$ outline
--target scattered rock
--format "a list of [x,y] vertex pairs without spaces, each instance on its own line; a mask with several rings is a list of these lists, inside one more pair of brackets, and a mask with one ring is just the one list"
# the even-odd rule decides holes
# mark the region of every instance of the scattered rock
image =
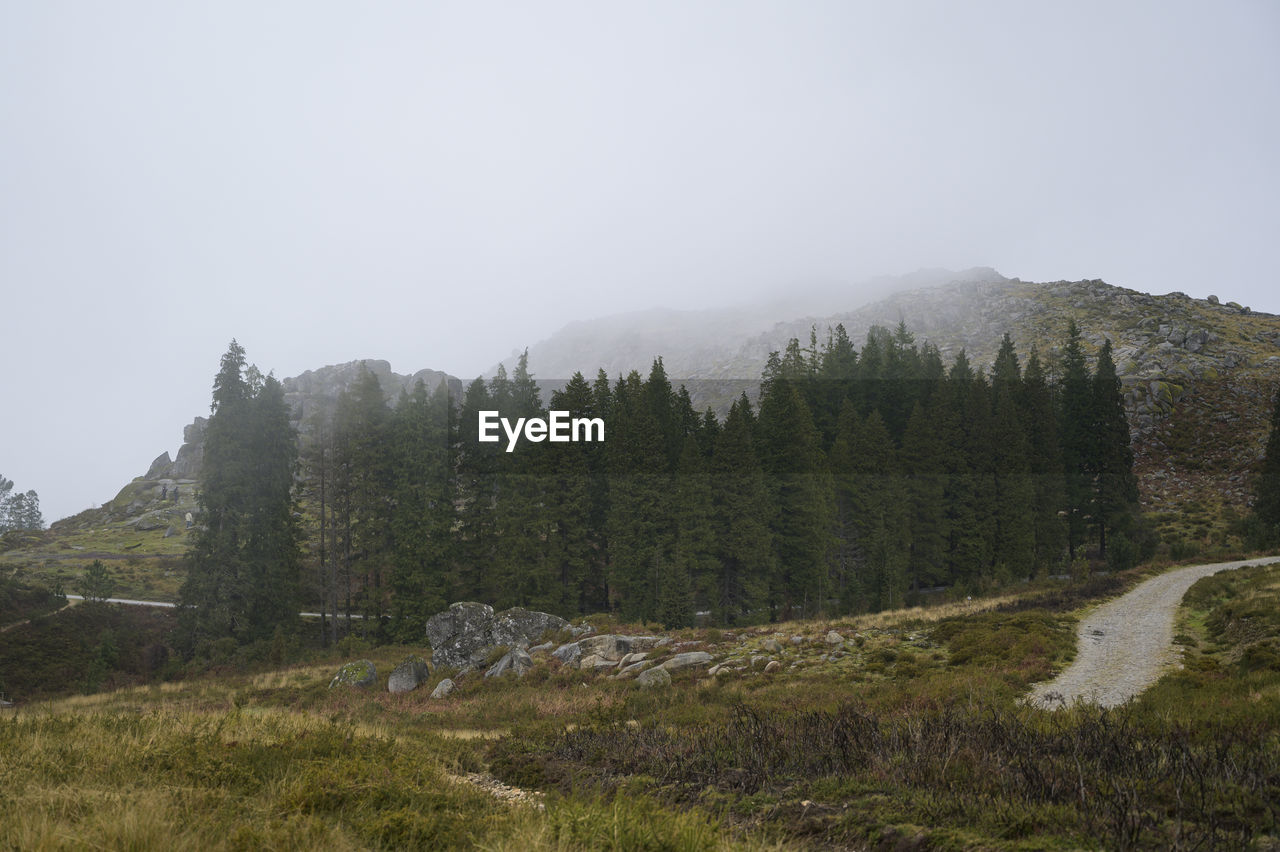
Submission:
[[581,658],[582,654],[581,647],[578,642],[572,642],[560,646],[553,651],[551,655],[565,665],[572,666],[577,666]]
[[517,677],[522,677],[533,667],[533,660],[524,649],[517,647],[511,649],[486,671],[484,677],[497,677],[510,672],[514,673]]
[[392,672],[388,680],[388,691],[392,693],[402,693],[412,691],[429,679],[431,672],[429,664],[418,656],[412,656],[400,663]]
[[644,660],[640,660],[621,668],[616,677],[621,678],[626,678],[635,676],[639,673],[652,666],[652,661]]
[[648,669],[640,673],[636,678],[637,686],[643,689],[657,688],[670,685],[671,681],[671,676],[667,669],[663,667],[657,667]]
[[775,638],[771,637],[762,642],[762,649],[770,653],[777,654],[782,653],[782,647],[780,642]]
[[764,671],[766,673],[772,673],[780,670],[782,666],[780,662],[776,660],[772,660],[765,666]]
[[830,630],[825,637],[826,644],[836,645],[844,643],[844,637],[834,630]]
[[376,668],[370,660],[360,660],[345,664],[337,672],[329,684],[330,689],[340,686],[346,686],[362,688],[367,688],[373,686],[377,680]]
[[448,678],[443,678],[437,685],[431,694],[431,699],[440,699],[449,695],[455,688],[455,684],[453,680]]

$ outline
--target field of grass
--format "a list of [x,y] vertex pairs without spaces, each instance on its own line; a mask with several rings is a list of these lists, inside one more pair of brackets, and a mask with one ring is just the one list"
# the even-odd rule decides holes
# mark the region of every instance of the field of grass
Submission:
[[[1280,567],[1219,574],[1192,588],[1178,631],[1188,662],[1134,702],[1111,712],[1083,706],[1053,713],[1020,704],[1028,687],[1066,666],[1074,654],[1074,626],[1082,609],[1139,581],[1143,572],[1096,577],[1084,584],[895,614],[724,630],[679,630],[680,650],[703,648],[727,663],[722,673],[678,672],[668,690],[642,691],[632,683],[541,663],[523,680],[463,676],[446,699],[430,699],[431,683],[409,694],[327,688],[342,661],[365,656],[376,664],[382,684],[393,665],[423,647],[361,647],[293,652],[306,661],[284,666],[233,656],[167,672],[184,678],[24,705],[0,716],[0,847],[644,849],[859,848],[887,849],[1277,848],[1280,800]],[[765,654],[783,664],[780,672],[763,672]]]

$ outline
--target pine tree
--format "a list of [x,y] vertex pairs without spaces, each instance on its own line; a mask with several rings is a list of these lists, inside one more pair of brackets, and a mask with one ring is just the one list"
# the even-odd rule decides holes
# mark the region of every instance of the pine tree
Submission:
[[304,443],[301,458],[303,471],[302,496],[315,508],[311,515],[313,526],[303,531],[304,540],[315,543],[311,546],[315,553],[315,571],[311,578],[308,598],[320,600],[321,626],[321,637],[326,644],[338,642],[338,619],[339,607],[337,562],[334,557],[333,467],[334,443],[331,419],[327,413],[320,411],[313,414],[305,426],[310,439]]
[[1063,476],[1062,454],[1058,439],[1057,415],[1052,397],[1037,351],[1032,347],[1023,379],[1022,403],[1027,439],[1028,468],[1032,477],[1034,492],[1033,507],[1034,560],[1038,572],[1048,571],[1059,563],[1066,544],[1066,525],[1061,515],[1066,504]]
[[950,530],[946,507],[946,447],[939,425],[944,419],[945,408],[940,399],[933,399],[927,409],[919,403],[915,406],[907,424],[900,453],[900,464],[905,480],[910,536],[908,575],[913,589],[936,586],[947,581],[946,552]]
[[717,622],[733,626],[764,603],[769,580],[775,570],[768,523],[774,512],[754,444],[754,419],[749,401],[744,394],[731,407],[717,438],[710,469],[711,473],[714,537],[716,544],[715,581],[709,585],[711,611]]
[[1066,342],[1063,348],[1059,422],[1067,524],[1067,544],[1070,559],[1074,560],[1077,549],[1085,543],[1086,520],[1090,507],[1092,489],[1089,467],[1093,449],[1094,404],[1090,378],[1081,344],[1079,330],[1073,318],[1068,325]]
[[649,395],[637,372],[633,371],[613,390],[611,432],[607,442],[609,494],[609,512],[606,526],[609,552],[609,579],[612,597],[625,619],[652,620],[656,615],[658,578],[656,571],[671,558],[674,531],[670,523],[668,498],[672,490],[663,438],[649,402]]
[[393,474],[392,483],[391,530],[394,543],[392,554],[391,608],[393,633],[402,641],[415,641],[422,636],[426,619],[449,604],[454,586],[451,570],[453,552],[452,529],[454,522],[454,483],[451,441],[453,407],[447,382],[443,382],[430,395],[421,381],[416,383],[412,395],[403,392],[391,416],[388,432]]
[[949,536],[947,550],[949,577],[952,583],[974,586],[990,578],[995,529],[994,516],[994,469],[991,444],[991,419],[989,390],[981,376],[974,373],[962,349],[948,376],[941,426],[946,448],[946,507]]
[[1263,460],[1254,482],[1253,520],[1259,531],[1255,536],[1261,546],[1271,546],[1280,540],[1280,390],[1276,391],[1273,404],[1270,427]]
[[[593,518],[602,517],[602,512],[592,505],[595,496],[594,479],[597,469],[603,466],[603,447],[597,443],[559,443],[547,445],[550,469],[545,511],[551,519],[550,551],[554,576],[553,593],[546,604],[552,611],[564,614],[591,611],[603,595],[603,567],[600,561],[600,542],[597,527],[593,527]],[[595,401],[591,387],[580,373],[575,373],[563,389],[552,393],[550,409],[568,411],[573,417],[596,417]]]
[[498,410],[483,378],[477,378],[467,387],[458,418],[458,443],[461,453],[458,468],[459,527],[457,548],[459,569],[457,594],[464,599],[483,601],[495,601],[498,585],[492,569],[498,553],[495,514],[499,444],[478,441],[478,412]]
[[1125,413],[1121,386],[1112,357],[1111,343],[1107,340],[1100,351],[1092,384],[1092,423],[1093,451],[1090,455],[1089,470],[1095,480],[1091,514],[1098,534],[1100,555],[1107,556],[1108,535],[1114,532],[1131,538],[1138,499],[1137,479],[1134,473],[1130,431]]
[[[698,605],[709,610],[713,601],[718,568],[713,518],[713,493],[708,461],[703,455],[695,434],[686,437],[676,474],[673,507],[676,537],[672,570],[687,578],[689,587],[689,610],[687,618],[682,615],[680,620],[692,623],[695,591]],[[675,600],[680,604],[679,612],[683,613],[685,594],[678,590]]]
[[0,475],[0,533],[12,530],[43,530],[44,522],[40,507],[38,494],[33,490],[13,494],[14,482]]
[[244,556],[250,575],[246,584],[250,624],[254,639],[269,639],[280,625],[292,630],[296,625],[300,599],[300,578],[301,564],[300,537],[293,506],[292,493],[298,462],[297,435],[290,422],[290,413],[281,383],[272,376],[266,376],[250,405],[250,431],[247,451],[254,461],[250,511],[245,518]]
[[993,454],[994,494],[994,515],[993,578],[1002,584],[1014,578],[1031,578],[1035,573],[1035,481],[1031,472],[1025,425],[1022,421],[1022,413],[1016,400],[1021,390],[1016,359],[1013,355],[1012,364],[998,361],[993,381],[994,406],[990,446]]
[[188,576],[180,592],[183,645],[189,655],[201,642],[229,636],[243,642],[268,638],[280,626],[292,630],[297,620],[300,554],[290,495],[297,458],[296,434],[291,428],[281,386],[270,376],[258,386],[253,372],[246,368],[244,350],[233,339],[214,381],[212,412],[206,431],[203,486],[199,498],[202,525],[195,533],[187,557]]
[[[494,504],[495,532],[499,546],[494,558],[493,569],[497,583],[493,600],[497,607],[546,605],[559,596],[554,587],[556,571],[548,544],[551,531],[551,520],[542,509],[545,499],[545,480],[549,457],[545,445],[521,441],[512,452],[495,453],[496,497]],[[520,358],[507,388],[508,401],[496,409],[508,419],[541,417],[545,415],[538,386],[527,370],[527,350]],[[505,386],[495,378],[489,387],[496,404],[500,400]]]
[[393,472],[387,432],[390,420],[390,410],[377,377],[363,366],[360,375],[350,388],[339,395],[334,418],[338,466],[343,474],[339,482],[344,490],[343,565],[348,591],[348,605],[364,615],[363,625],[366,631],[373,625],[379,625],[388,603],[384,581],[389,578],[392,559],[391,503],[393,488]]
[[[760,460],[775,512],[770,520],[777,569],[770,587],[772,616],[791,619],[799,611],[808,614],[825,609],[828,587],[828,555],[833,542],[834,494],[820,437],[807,406],[794,381],[781,377],[762,393],[759,429]],[[801,369],[806,363],[793,355],[783,362],[784,372],[789,361]]]
[[839,432],[830,457],[845,534],[850,536],[856,569],[842,595],[845,608],[880,610],[902,606],[905,600],[909,560],[908,507],[903,481],[897,474],[893,443],[878,411],[874,411],[862,423],[850,403],[842,409]]

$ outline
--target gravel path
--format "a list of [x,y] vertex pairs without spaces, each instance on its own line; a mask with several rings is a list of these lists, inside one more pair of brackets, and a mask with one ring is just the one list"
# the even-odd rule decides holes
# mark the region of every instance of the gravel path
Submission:
[[1078,698],[1111,708],[1140,693],[1157,680],[1166,666],[1176,663],[1180,657],[1172,645],[1174,614],[1184,594],[1197,580],[1221,571],[1280,561],[1276,556],[1250,560],[1191,566],[1175,569],[1146,581],[1123,596],[1098,607],[1087,615],[1079,624],[1077,656],[1069,668],[1053,681],[1035,686],[1028,697],[1029,702],[1051,710],[1070,704]]

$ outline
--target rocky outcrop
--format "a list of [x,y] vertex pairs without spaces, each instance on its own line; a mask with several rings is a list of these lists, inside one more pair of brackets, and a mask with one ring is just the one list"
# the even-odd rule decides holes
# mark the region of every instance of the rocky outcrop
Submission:
[[[286,378],[281,382],[290,411],[291,422],[305,441],[314,429],[317,421],[332,414],[341,394],[353,387],[367,369],[377,378],[388,403],[393,404],[402,391],[412,393],[417,383],[421,381],[428,392],[432,392],[445,383],[456,397],[461,397],[461,381],[440,371],[424,369],[409,375],[396,374],[385,360],[364,359],[307,371],[296,377]],[[166,451],[154,460],[144,478],[149,481],[172,480],[196,480],[200,478],[204,443],[208,420],[204,417],[197,417],[184,428],[182,445],[172,461]]]
[[397,694],[412,691],[430,679],[431,672],[429,664],[420,657],[414,656],[403,661],[392,671],[388,681],[388,691]]
[[433,660],[436,665],[468,670],[478,667],[499,647],[526,647],[547,633],[570,628],[565,619],[546,613],[515,607],[496,614],[490,605],[470,602],[458,602],[429,619],[426,626],[426,636],[433,649]]

